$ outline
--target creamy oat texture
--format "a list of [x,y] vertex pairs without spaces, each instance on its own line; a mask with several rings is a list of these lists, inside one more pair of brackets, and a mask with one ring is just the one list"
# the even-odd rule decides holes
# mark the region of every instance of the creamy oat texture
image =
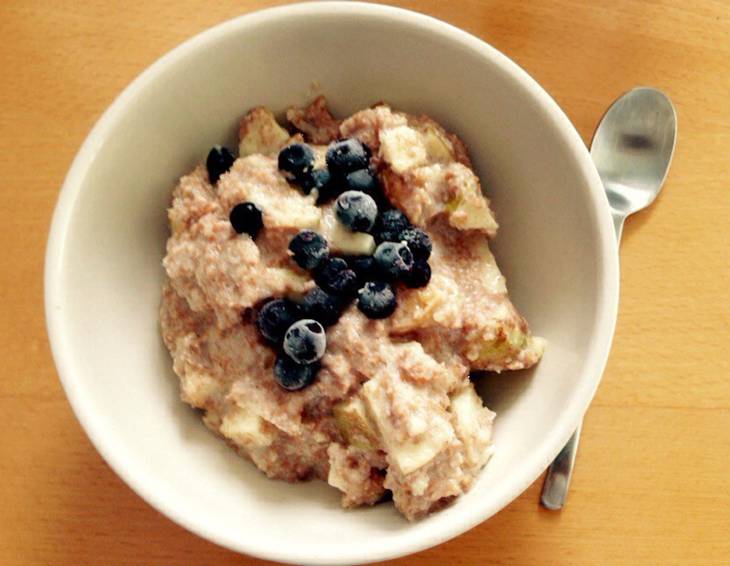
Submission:
[[[241,120],[239,158],[213,188],[203,164],[182,178],[174,189],[169,216],[171,232],[163,264],[168,276],[162,292],[161,328],[186,403],[203,411],[203,422],[270,477],[292,481],[319,477],[341,491],[344,507],[375,504],[390,491],[396,508],[411,520],[442,507],[469,488],[492,454],[491,431],[495,414],[483,406],[469,378],[470,370],[511,370],[529,367],[540,359],[543,347],[508,298],[505,282],[487,245],[498,227],[461,141],[426,116],[414,117],[379,104],[340,121],[333,118],[321,96],[305,109],[289,109],[286,117],[299,133],[291,136],[265,107],[253,109]],[[433,241],[432,280],[422,289],[399,288],[399,307],[388,320],[368,320],[353,304],[327,333],[328,347],[315,383],[299,392],[284,392],[273,379],[274,351],[260,339],[255,324],[256,307],[269,297],[299,297],[315,284],[288,256],[288,241],[302,228],[318,229],[341,253],[370,253],[375,245],[370,236],[349,234],[334,220],[331,206],[316,207],[314,194],[306,196],[286,181],[277,169],[276,154],[286,144],[304,139],[313,145],[322,164],[327,143],[339,137],[356,137],[368,144],[387,197],[415,224],[427,230]],[[263,211],[264,228],[256,240],[235,233],[227,217],[232,207],[241,201],[254,201]]]

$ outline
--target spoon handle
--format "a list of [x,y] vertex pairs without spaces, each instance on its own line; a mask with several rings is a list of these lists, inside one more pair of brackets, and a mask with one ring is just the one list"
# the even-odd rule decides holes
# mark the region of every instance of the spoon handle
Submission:
[[[573,471],[582,425],[582,420],[573,434],[548,468],[541,494],[541,502],[544,507],[554,511],[563,508]],[[616,238],[619,243],[626,215],[613,209],[611,211]]]
[[561,509],[564,505],[574,466],[582,425],[582,420],[578,427],[564,447],[561,450],[548,469],[542,491],[541,496],[541,502],[544,507],[553,511]]

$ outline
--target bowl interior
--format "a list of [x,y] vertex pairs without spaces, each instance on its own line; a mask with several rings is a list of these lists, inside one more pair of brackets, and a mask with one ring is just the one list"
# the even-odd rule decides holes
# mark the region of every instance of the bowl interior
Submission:
[[[221,544],[252,554],[301,563],[350,563],[396,556],[441,542],[493,514],[530,484],[559,449],[588,404],[606,360],[616,309],[616,253],[598,180],[575,131],[544,92],[505,57],[466,34],[429,18],[394,9],[354,4],[310,4],[263,12],[226,23],[184,44],[150,68],[118,100],[98,124],[74,164],[61,197],[49,243],[47,271],[47,310],[54,355],[73,407],[100,452],[135,490],[177,522]],[[502,227],[493,246],[515,302],[538,334],[550,340],[544,360],[533,371],[482,377],[478,388],[498,414],[495,433],[496,453],[472,490],[453,506],[422,521],[409,525],[388,504],[355,511],[341,511],[336,491],[319,482],[295,485],[269,480],[206,430],[196,413],[180,402],[177,381],[158,333],[157,318],[163,274],[161,263],[167,238],[166,211],[175,180],[202,160],[213,143],[233,142],[238,119],[250,106],[266,105],[277,111],[308,101],[318,91],[327,95],[335,114],[342,116],[383,99],[406,111],[428,114],[464,139]]]

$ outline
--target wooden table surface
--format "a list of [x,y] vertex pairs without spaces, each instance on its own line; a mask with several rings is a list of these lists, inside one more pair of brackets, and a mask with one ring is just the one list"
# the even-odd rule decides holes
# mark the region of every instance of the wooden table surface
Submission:
[[[621,305],[614,345],[602,385],[588,413],[568,506],[560,513],[550,513],[537,506],[541,480],[494,518],[449,543],[397,562],[401,564],[683,564],[730,564],[730,237],[730,4],[728,0],[658,1],[595,0],[399,1],[400,5],[439,17],[482,37],[519,63],[554,96],[587,142],[604,110],[619,94],[636,85],[653,85],[669,93],[678,110],[679,134],[675,157],[664,191],[653,207],[628,221],[621,246]],[[93,123],[125,85],[153,61],[186,38],[214,24],[272,2],[240,0],[51,1],[3,0],[0,4],[0,163],[2,268],[0,291],[5,310],[0,319],[3,366],[0,386],[0,565],[263,564],[213,545],[180,528],[143,502],[112,472],[90,444],[67,403],[52,362],[44,326],[42,277],[44,248],[51,215],[66,170]]]

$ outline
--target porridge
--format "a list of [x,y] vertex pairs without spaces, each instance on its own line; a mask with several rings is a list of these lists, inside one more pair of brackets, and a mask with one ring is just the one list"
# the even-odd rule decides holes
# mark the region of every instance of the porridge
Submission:
[[343,507],[373,505],[391,494],[396,509],[412,520],[442,507],[467,490],[491,456],[491,429],[495,414],[484,407],[469,378],[473,370],[503,371],[530,367],[542,357],[543,341],[531,335],[527,324],[509,300],[504,280],[488,247],[499,228],[472,168],[464,144],[428,117],[408,115],[381,103],[339,121],[331,114],[322,96],[305,108],[291,108],[286,115],[291,130],[283,128],[266,107],[251,109],[240,122],[238,157],[228,148],[213,147],[206,161],[178,181],[168,213],[171,233],[163,263],[168,276],[162,292],[161,328],[185,402],[202,411],[204,423],[270,477],[290,481],[320,478],[342,492]]

